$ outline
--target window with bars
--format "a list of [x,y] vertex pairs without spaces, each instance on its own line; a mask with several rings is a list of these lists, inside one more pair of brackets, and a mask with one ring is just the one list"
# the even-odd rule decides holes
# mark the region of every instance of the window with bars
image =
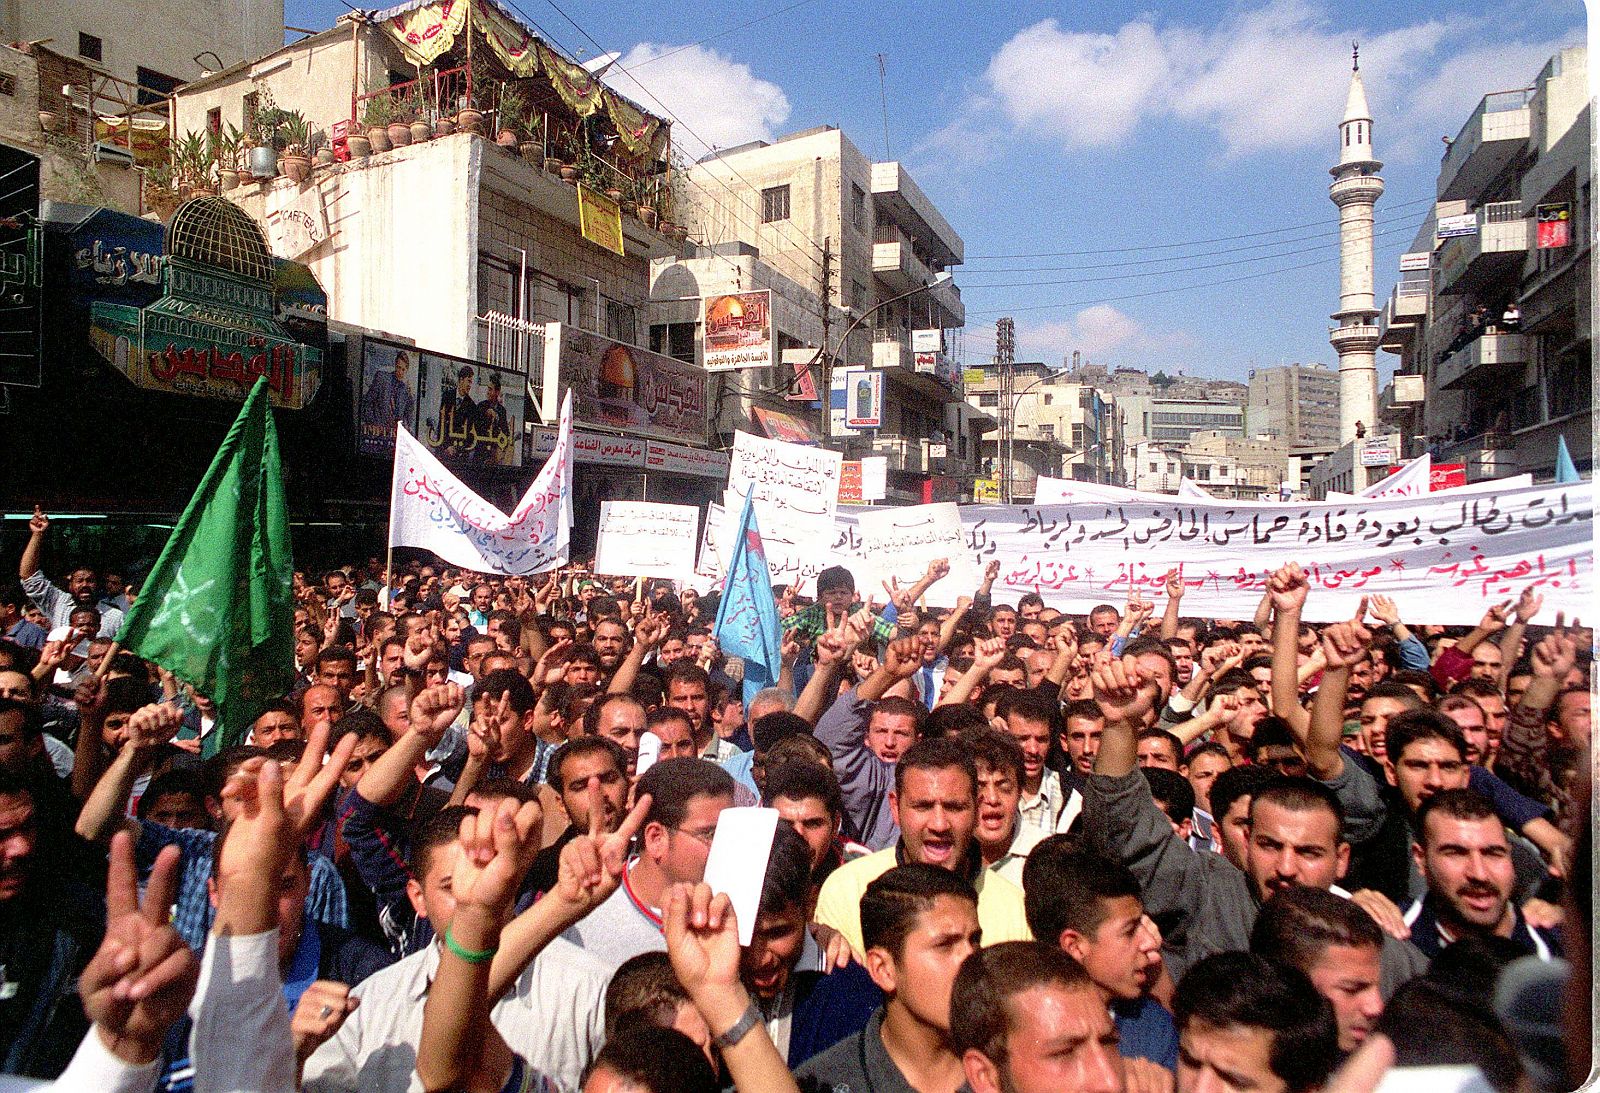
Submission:
[[791,210],[790,199],[790,187],[786,184],[780,186],[765,188],[762,192],[762,223],[771,223],[789,219]]
[[637,344],[637,317],[636,310],[633,306],[623,302],[604,298],[604,309],[605,333],[607,337],[631,345]]
[[852,222],[857,229],[863,231],[867,230],[866,203],[865,191],[859,185],[851,184],[851,208]]

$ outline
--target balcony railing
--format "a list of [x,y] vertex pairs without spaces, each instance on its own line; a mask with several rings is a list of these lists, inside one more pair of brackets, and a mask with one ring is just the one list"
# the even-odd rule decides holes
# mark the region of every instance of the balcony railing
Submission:
[[352,117],[361,121],[369,103],[385,100],[391,114],[400,111],[414,112],[423,120],[431,124],[442,118],[452,118],[472,102],[473,83],[471,71],[464,67],[426,73],[416,79],[393,84],[374,91],[352,96]]
[[1525,220],[1525,215],[1522,211],[1521,201],[1516,200],[1487,203],[1482,206],[1480,212],[1480,224],[1504,223]]

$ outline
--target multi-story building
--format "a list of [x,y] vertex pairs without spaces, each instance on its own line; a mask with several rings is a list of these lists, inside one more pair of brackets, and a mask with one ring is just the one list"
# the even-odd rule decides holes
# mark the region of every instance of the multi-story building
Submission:
[[134,89],[137,102],[161,101],[182,83],[224,67],[270,54],[284,44],[284,0],[128,0],[119,4],[93,0],[0,0],[0,41],[44,44],[56,53],[79,60],[98,73],[114,77]]
[[1339,380],[1337,372],[1319,364],[1293,364],[1285,366],[1255,369],[1250,372],[1245,421],[1249,436],[1267,434],[1284,439],[1289,445],[1337,445],[1339,426]]
[[[1002,382],[994,364],[984,367],[982,381],[966,386],[967,403],[995,416],[1000,428],[984,437],[983,455],[994,476],[1002,479],[1008,460],[1011,468],[1009,497],[1018,503],[1033,499],[1039,475],[1108,484],[1117,480],[1114,472],[1119,469],[1115,404],[1098,388],[1072,372],[1052,372],[1039,362],[1014,364],[1010,409],[1002,404]],[[1008,459],[1005,422],[1008,412],[1011,419]]]
[[[613,498],[693,503],[719,496],[727,459],[711,448],[705,373],[648,351],[651,261],[679,254],[683,245],[634,213],[610,213],[611,234],[597,229],[578,184],[553,172],[543,152],[580,164],[588,185],[665,202],[668,128],[596,82],[589,96],[570,106],[562,94],[563,59],[526,29],[522,52],[506,58],[507,24],[467,25],[423,61],[388,24],[350,19],[268,56],[227,68],[179,89],[174,108],[179,132],[245,124],[266,105],[300,114],[330,137],[353,117],[395,114],[416,123],[406,146],[319,165],[304,183],[281,177],[245,182],[223,194],[263,227],[276,254],[304,262],[326,291],[329,318],[374,338],[414,347],[419,427],[439,426],[461,360],[491,366],[503,387],[526,387],[525,457],[514,466],[536,463],[547,452],[562,392],[572,387],[579,435],[575,501],[585,507]],[[521,117],[492,117],[490,137],[437,125],[466,106],[509,101],[513,88],[525,104]],[[491,136],[503,124],[521,128],[526,147],[497,144]],[[463,63],[469,34],[477,50],[470,67]],[[447,375],[432,354],[456,357]],[[523,489],[526,474],[502,475]],[[538,65],[518,63],[531,51]]]
[[1291,491],[1299,489],[1299,462],[1291,459],[1289,444],[1282,437],[1260,436],[1241,438],[1210,430],[1193,434],[1187,444],[1179,451],[1184,475],[1204,489],[1216,496],[1243,500],[1276,499],[1287,481]]
[[769,266],[849,313],[844,329],[832,329],[815,368],[818,391],[827,391],[833,369],[859,367],[881,369],[886,382],[884,425],[870,437],[828,436],[825,442],[852,455],[877,454],[888,458],[890,488],[906,496],[947,499],[967,496],[968,485],[935,460],[930,451],[959,449],[961,438],[950,434],[951,407],[961,404],[959,333],[966,320],[961,295],[945,271],[963,260],[963,240],[900,163],[871,161],[837,127],[825,126],[785,136],[773,142],[755,142],[708,155],[685,172],[686,221],[693,235],[709,244],[752,243]]
[[[1592,123],[1584,48],[1576,45],[1552,56],[1529,87],[1486,94],[1445,152],[1437,182],[1437,204],[1429,212],[1402,263],[1401,276],[1385,310],[1380,346],[1400,359],[1389,419],[1411,424],[1438,462],[1465,464],[1469,481],[1523,473],[1551,477],[1561,436],[1581,469],[1591,463],[1592,417],[1590,272]],[[1401,382],[1425,384],[1420,416]]]

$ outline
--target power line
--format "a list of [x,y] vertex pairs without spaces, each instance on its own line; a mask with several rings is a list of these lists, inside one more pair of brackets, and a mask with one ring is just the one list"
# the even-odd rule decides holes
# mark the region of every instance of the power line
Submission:
[[[1055,266],[1035,266],[1001,267],[972,270],[963,269],[963,284],[982,285],[966,279],[975,276],[1006,273],[1038,273],[1089,270],[1172,263],[1214,256],[1221,256],[1266,248],[1277,247],[1315,239],[1327,239],[1341,234],[1343,229],[1338,226],[1330,226],[1322,231],[1207,251],[1178,255],[1132,259],[1123,261]],[[1386,217],[1376,223],[1391,224],[1395,218]],[[1403,226],[1409,228],[1409,223]]]
[[1017,313],[1062,308],[1081,307],[1168,295],[1204,288],[1215,287],[1273,276],[1292,271],[1328,265],[1338,258],[1322,258],[1298,264],[1221,279],[1109,297],[1071,301],[1063,301],[1018,307],[1006,307],[986,312],[974,312],[968,315],[968,319],[980,319]]
[[[981,255],[966,255],[966,261],[1012,258],[1066,257],[1163,249],[1172,249],[1253,238],[1326,225],[1326,219],[1260,231],[1182,242],[1134,245],[1121,247],[1101,247],[1085,250]],[[1386,209],[1399,209],[1423,203],[1435,203],[1436,198],[1424,197],[1397,203],[1386,204]]]

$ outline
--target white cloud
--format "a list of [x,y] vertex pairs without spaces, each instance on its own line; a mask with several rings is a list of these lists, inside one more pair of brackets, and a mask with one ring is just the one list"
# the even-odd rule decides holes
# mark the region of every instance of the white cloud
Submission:
[[1261,7],[1235,10],[1211,26],[1186,26],[1142,14],[1108,33],[1073,32],[1051,18],[1021,29],[997,50],[959,116],[925,143],[924,151],[939,159],[961,161],[961,150],[988,149],[1016,133],[1045,138],[1072,150],[1105,148],[1128,142],[1144,126],[1165,121],[1187,122],[1214,133],[1216,148],[1228,156],[1332,147],[1332,130],[1342,113],[1348,82],[1351,41],[1360,40],[1363,75],[1381,140],[1393,138],[1387,157],[1402,158],[1418,135],[1455,130],[1485,92],[1528,84],[1560,40],[1516,41],[1500,24],[1464,16],[1428,19],[1378,32],[1343,24],[1343,10],[1302,0],[1273,0]]
[[1083,361],[1112,367],[1127,366],[1155,368],[1172,360],[1173,355],[1193,345],[1190,335],[1156,331],[1146,327],[1137,319],[1108,304],[1096,304],[1079,311],[1069,319],[1036,321],[1020,320],[1016,324],[1017,359],[1042,362],[1054,368],[1070,362],[1072,351],[1081,352]]
[[[631,49],[602,77],[609,86],[651,111],[682,120],[673,127],[673,141],[691,160],[715,148],[724,148],[754,140],[771,140],[792,112],[790,102],[780,87],[755,75],[749,66],[714,50],[695,45],[681,47],[642,42]],[[590,64],[603,64],[607,57]]]

